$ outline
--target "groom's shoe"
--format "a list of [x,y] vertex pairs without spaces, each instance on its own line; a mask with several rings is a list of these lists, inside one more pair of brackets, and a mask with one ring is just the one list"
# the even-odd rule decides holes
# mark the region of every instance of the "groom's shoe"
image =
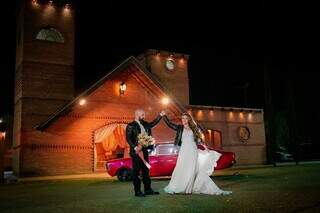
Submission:
[[145,197],[145,194],[141,192],[135,192],[135,196],[138,197]]
[[145,191],[145,195],[158,195],[161,193],[151,190],[147,190],[149,191]]

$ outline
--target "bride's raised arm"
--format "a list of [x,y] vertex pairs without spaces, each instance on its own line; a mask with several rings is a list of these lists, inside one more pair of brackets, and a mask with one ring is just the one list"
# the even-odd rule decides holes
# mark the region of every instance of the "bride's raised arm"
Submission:
[[164,115],[163,118],[168,127],[170,127],[170,128],[175,130],[176,132],[178,129],[178,127],[179,125],[172,123],[166,115]]

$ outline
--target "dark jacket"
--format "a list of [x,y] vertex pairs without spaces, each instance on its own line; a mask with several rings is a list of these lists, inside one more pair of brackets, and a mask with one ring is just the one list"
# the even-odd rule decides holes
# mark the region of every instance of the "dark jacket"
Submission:
[[[127,142],[130,146],[130,155],[136,155],[136,153],[134,149],[138,144],[138,136],[141,132],[141,130],[139,125],[136,121],[132,121],[134,122],[129,123],[126,128],[126,138]],[[152,132],[151,129],[158,124],[162,117],[159,114],[154,120],[150,122],[142,121],[141,124],[145,129],[147,134],[151,136],[152,136]],[[144,154],[145,157],[149,156],[148,155],[148,150],[146,149],[153,149],[153,146],[148,146],[150,147],[144,147],[142,150]]]
[[[165,122],[168,126],[169,127],[176,131],[176,135],[174,143],[176,145],[181,146],[182,139],[182,135],[184,128],[184,126],[182,125],[175,124],[170,121],[166,115],[164,115],[164,118],[163,116]],[[194,141],[198,144],[200,144],[200,141]]]

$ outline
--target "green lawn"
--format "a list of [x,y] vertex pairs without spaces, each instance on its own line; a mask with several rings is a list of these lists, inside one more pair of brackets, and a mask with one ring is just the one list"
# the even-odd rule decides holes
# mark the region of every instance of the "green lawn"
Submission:
[[[226,190],[232,190],[234,194],[225,196],[191,195],[169,195],[164,193],[162,189],[166,186],[169,180],[152,179],[153,188],[160,191],[162,195],[156,196],[149,196],[145,198],[137,198],[133,196],[133,191],[131,183],[122,183],[115,180],[72,180],[19,183],[11,185],[0,185],[0,212],[12,212],[16,213],[21,212],[42,212],[46,213],[73,212],[77,213],[84,212],[175,212],[320,212],[320,165],[301,165],[297,166],[283,166],[274,168],[270,167],[250,169],[234,169],[226,175],[221,172],[216,174],[213,178],[217,185]],[[231,175],[234,171],[239,172],[235,175]]]

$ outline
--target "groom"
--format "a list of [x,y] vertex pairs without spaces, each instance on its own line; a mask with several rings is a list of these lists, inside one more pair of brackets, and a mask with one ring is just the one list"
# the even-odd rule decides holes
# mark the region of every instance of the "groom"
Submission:
[[[137,109],[135,112],[135,120],[127,125],[126,130],[126,136],[127,142],[130,146],[130,155],[132,159],[132,174],[135,196],[139,197],[143,197],[146,195],[156,195],[160,192],[153,191],[151,187],[151,180],[149,174],[149,170],[138,155],[139,152],[142,151],[145,159],[148,163],[148,149],[153,149],[153,146],[145,148],[138,144],[138,135],[141,133],[146,133],[151,136],[151,129],[158,124],[164,114],[161,112],[153,121],[149,122],[145,121],[145,112],[141,109]],[[145,194],[141,192],[141,182],[139,178],[139,172],[142,171],[144,189]]]

